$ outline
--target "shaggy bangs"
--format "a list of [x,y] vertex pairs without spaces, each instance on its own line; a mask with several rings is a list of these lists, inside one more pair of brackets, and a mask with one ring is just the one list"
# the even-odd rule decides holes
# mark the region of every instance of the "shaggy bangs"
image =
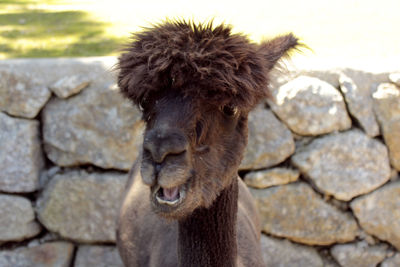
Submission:
[[119,59],[119,68],[118,84],[123,94],[137,104],[147,98],[149,94],[156,93],[161,90],[177,90],[182,94],[196,98],[219,106],[228,104],[237,106],[242,109],[252,109],[260,100],[268,95],[268,71],[264,57],[258,51],[260,46],[250,42],[246,36],[239,34],[232,34],[230,26],[224,24],[214,27],[211,22],[207,24],[197,24],[193,22],[177,21],[169,21],[164,23],[153,26],[133,35],[133,41],[128,45]]

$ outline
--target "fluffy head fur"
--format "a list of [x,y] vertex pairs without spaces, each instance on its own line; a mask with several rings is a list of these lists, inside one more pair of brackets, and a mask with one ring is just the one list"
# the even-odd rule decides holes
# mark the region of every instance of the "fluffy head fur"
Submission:
[[[244,35],[232,34],[230,26],[222,25],[213,27],[211,23],[205,25],[175,21],[154,26],[134,35],[133,41],[119,59],[119,72],[118,81],[121,91],[124,95],[143,108],[143,117],[146,122],[141,169],[142,180],[151,188],[154,211],[166,217],[176,219],[187,217],[198,207],[210,207],[222,190],[231,184],[232,179],[236,179],[237,171],[247,143],[247,116],[249,111],[268,94],[268,74],[278,60],[297,44],[297,39],[291,34],[273,39],[260,45],[250,42]],[[176,208],[157,204],[157,195],[177,187],[185,198]]]
[[221,25],[213,27],[211,22],[205,25],[197,25],[180,21],[174,21],[154,26],[134,35],[132,44],[126,48],[126,52],[119,59],[119,86],[124,94],[136,103],[140,103],[148,97],[152,92],[160,90],[177,89],[183,94],[188,95],[221,105],[231,104],[229,105],[239,106],[243,109],[251,109],[261,99],[268,95],[268,73],[278,59],[289,49],[297,45],[297,39],[291,34],[278,38],[273,42],[266,42],[260,45],[252,43],[243,35],[231,33],[231,26]]

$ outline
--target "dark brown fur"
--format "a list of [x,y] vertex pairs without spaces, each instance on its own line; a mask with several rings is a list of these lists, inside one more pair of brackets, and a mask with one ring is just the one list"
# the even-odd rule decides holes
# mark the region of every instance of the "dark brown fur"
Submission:
[[[119,219],[118,246],[125,264],[131,266],[262,266],[259,244],[259,225],[254,205],[247,190],[237,177],[237,171],[247,143],[247,114],[260,100],[268,95],[268,73],[280,58],[297,45],[297,39],[291,34],[258,45],[250,42],[245,36],[231,34],[230,27],[223,25],[215,27],[210,24],[202,25],[177,21],[157,25],[135,35],[133,42],[120,57],[118,82],[122,93],[143,109],[143,117],[146,123],[142,155],[132,173]],[[160,203],[156,198],[164,189],[179,187],[179,203],[173,206]]]

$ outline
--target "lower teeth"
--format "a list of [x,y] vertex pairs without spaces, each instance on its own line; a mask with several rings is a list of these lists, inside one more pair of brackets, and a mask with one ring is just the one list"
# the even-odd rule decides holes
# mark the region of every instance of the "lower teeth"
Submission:
[[166,200],[158,196],[156,196],[157,199],[160,204],[164,204],[173,205],[177,203],[178,203],[179,199],[179,198],[176,199],[172,201],[168,200]]

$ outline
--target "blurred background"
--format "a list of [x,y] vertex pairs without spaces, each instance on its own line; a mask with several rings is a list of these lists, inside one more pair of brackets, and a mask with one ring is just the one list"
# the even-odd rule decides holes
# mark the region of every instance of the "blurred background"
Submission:
[[339,267],[400,267],[400,0],[341,0],[221,1],[213,0],[191,1],[163,0],[128,1],[75,0],[0,0],[0,266],[26,266],[123,267],[116,246],[116,220],[125,187],[128,171],[142,149],[143,125],[141,113],[119,94],[113,67],[120,50],[134,31],[166,19],[183,18],[200,22],[231,23],[235,32],[245,33],[255,42],[292,31],[309,47],[286,63],[290,71],[271,75],[271,98],[249,115],[249,141],[239,174],[250,188],[258,204],[262,225],[261,243],[263,256],[270,266]]
[[71,1],[55,0],[0,0],[0,58],[39,57],[72,57],[117,55],[119,49],[132,32],[138,31],[141,27],[169,18],[184,18],[202,22],[214,19],[216,23],[223,22],[234,25],[234,31],[248,34],[252,40],[257,41],[287,32],[295,32],[313,51],[306,51],[295,59],[299,61],[320,61],[349,66],[361,67],[365,69],[365,65],[379,63],[379,65],[391,64],[400,60],[400,15],[400,0],[339,0],[335,1],[319,0],[249,1],[215,0],[192,1],[174,0],[168,1],[162,0],[140,1],[115,0],[111,1],[99,0],[75,0]]

